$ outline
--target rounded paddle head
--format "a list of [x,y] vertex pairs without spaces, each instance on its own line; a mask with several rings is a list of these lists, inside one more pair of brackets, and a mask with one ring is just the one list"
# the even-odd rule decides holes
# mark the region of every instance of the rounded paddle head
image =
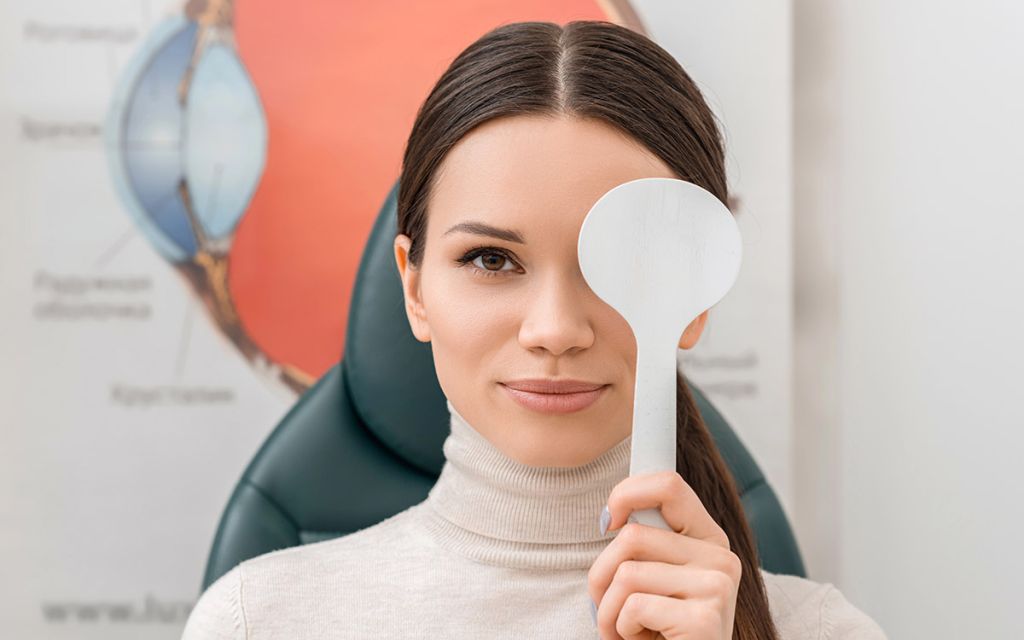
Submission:
[[658,344],[669,341],[676,344],[689,323],[724,297],[737,279],[741,262],[741,236],[733,215],[721,201],[708,191],[690,182],[668,178],[643,178],[624,183],[609,190],[593,206],[582,223],[578,241],[578,258],[584,278],[597,295],[620,313],[631,327],[638,342],[650,340]]

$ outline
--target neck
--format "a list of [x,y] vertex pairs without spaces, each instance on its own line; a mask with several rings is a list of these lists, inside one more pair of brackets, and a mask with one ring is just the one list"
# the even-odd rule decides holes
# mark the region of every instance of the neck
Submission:
[[629,472],[631,435],[625,438],[591,462],[574,467],[539,467],[520,463],[499,450],[456,411],[449,401],[451,432],[444,444],[445,464],[426,501],[431,529],[442,544],[477,561],[513,567],[557,569],[588,569],[614,533],[600,535],[599,516],[611,491]]

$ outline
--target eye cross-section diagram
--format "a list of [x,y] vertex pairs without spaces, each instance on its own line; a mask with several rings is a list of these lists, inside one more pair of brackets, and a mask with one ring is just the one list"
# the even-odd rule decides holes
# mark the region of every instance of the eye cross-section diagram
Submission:
[[255,367],[299,393],[311,384],[310,377],[299,369],[270,361],[243,329],[227,285],[228,256],[236,226],[242,218],[263,173],[267,149],[267,124],[258,93],[236,52],[232,27],[233,3],[227,0],[187,3],[182,14],[160,22],[126,68],[115,93],[106,130],[111,172],[119,195],[155,249],[185,275],[218,327]]
[[349,308],[365,243],[398,180],[404,146],[420,105],[441,74],[460,51],[496,25],[532,19],[563,24],[575,19],[604,19],[646,32],[627,0],[448,0],[444,2],[308,0],[295,9],[270,0],[187,0],[180,11],[153,27],[123,73],[112,104],[106,129],[111,169],[120,198],[156,252],[187,279],[214,324],[258,372],[300,394],[339,360],[344,351]]

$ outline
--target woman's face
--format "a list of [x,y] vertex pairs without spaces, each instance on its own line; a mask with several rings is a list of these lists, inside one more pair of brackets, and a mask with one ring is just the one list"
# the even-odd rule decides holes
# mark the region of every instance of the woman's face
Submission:
[[[493,119],[474,129],[450,150],[440,168],[429,203],[423,260],[418,269],[408,264],[409,238],[399,233],[394,244],[410,325],[417,339],[431,343],[437,376],[444,394],[462,416],[502,452],[521,463],[537,466],[577,466],[591,461],[630,434],[636,357],[636,342],[626,320],[593,293],[581,274],[576,246],[582,221],[594,203],[611,188],[636,178],[678,176],[655,155],[613,127],[593,119],[529,115]],[[599,391],[576,398],[593,400],[583,408],[564,407],[555,411],[534,406],[548,397],[512,391],[522,379],[571,379],[602,386]],[[704,327],[706,311],[681,334],[680,348],[692,348]],[[522,404],[516,397],[535,400]]]

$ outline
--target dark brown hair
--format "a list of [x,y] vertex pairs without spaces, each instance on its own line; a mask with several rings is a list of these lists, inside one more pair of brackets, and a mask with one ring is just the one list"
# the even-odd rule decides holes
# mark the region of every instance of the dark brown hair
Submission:
[[[504,25],[487,32],[458,55],[437,82],[417,113],[404,154],[397,204],[397,231],[410,237],[409,263],[415,268],[421,264],[426,236],[427,206],[436,173],[448,151],[475,127],[494,118],[518,115],[566,115],[595,118],[619,128],[663,160],[680,178],[701,186],[729,205],[723,144],[715,118],[692,79],[669,53],[644,35],[606,21],[574,21],[562,26],[549,22],[518,22]],[[757,550],[733,477],[716,447],[682,374],[677,377],[677,471],[693,488],[712,517],[727,533],[732,551],[740,558],[743,570],[737,598],[733,638],[744,640],[777,639],[759,566]]]

